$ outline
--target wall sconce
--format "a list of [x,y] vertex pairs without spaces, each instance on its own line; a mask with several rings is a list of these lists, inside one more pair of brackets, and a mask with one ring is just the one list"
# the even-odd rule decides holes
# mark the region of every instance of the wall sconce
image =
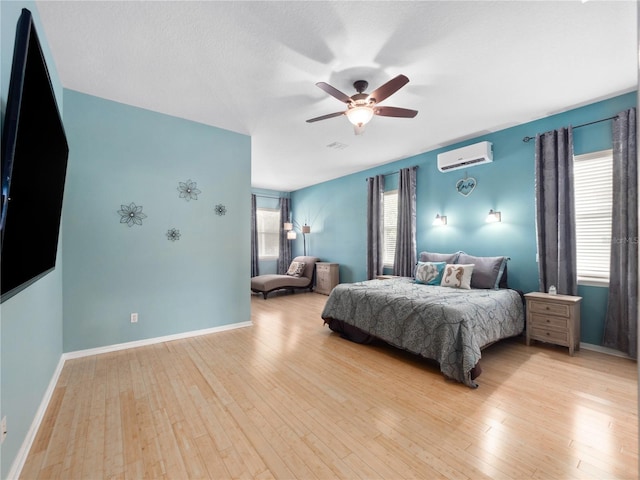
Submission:
[[432,225],[436,226],[440,226],[447,225],[447,217],[445,216],[440,216],[438,213],[432,223]]
[[489,213],[487,216],[485,221],[488,223],[492,223],[501,222],[501,212],[490,209]]
[[293,224],[290,222],[285,222],[283,226],[283,227],[285,231],[289,231],[293,230]]
[[287,239],[290,240],[295,240],[297,235],[296,236],[296,232],[292,230],[288,230],[290,231],[287,231]]

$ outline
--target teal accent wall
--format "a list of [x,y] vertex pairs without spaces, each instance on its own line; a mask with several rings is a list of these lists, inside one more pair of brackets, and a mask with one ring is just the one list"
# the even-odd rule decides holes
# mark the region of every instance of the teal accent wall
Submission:
[[[308,237],[308,250],[323,260],[340,263],[340,282],[352,282],[366,279],[366,178],[378,174],[387,174],[387,189],[396,188],[398,169],[418,164],[417,193],[417,251],[452,252],[460,250],[479,256],[505,255],[511,258],[508,267],[509,285],[525,292],[538,290],[534,193],[534,171],[535,141],[524,143],[523,138],[564,126],[582,124],[612,116],[623,110],[636,106],[637,94],[632,92],[623,95],[486,135],[296,191],[291,194],[294,217],[311,219],[312,232]],[[579,293],[585,297],[582,313],[582,342],[600,345],[606,308],[607,288],[580,286]],[[437,170],[437,154],[481,141],[493,142],[494,162],[466,169],[443,173]],[[574,130],[574,146],[576,154],[612,148],[611,122],[603,122]],[[466,198],[455,190],[456,182],[467,175],[477,180],[477,188]],[[502,222],[495,224],[484,223],[490,208],[502,212]],[[448,226],[435,228],[431,223],[437,213],[448,216]],[[296,242],[295,252],[299,254],[302,248],[301,242]],[[354,145],[353,156],[359,155]]]
[[[6,479],[25,438],[57,366],[62,352],[62,327],[63,317],[62,294],[62,255],[59,247],[55,270],[49,273],[35,283],[0,305],[0,417],[7,416],[8,435],[1,447],[0,460],[0,478]],[[0,6],[0,98],[2,125],[5,115],[17,22],[23,7],[31,11],[48,68],[60,111],[63,112],[63,91],[35,3],[19,1],[11,2],[1,1]]]
[[[64,341],[63,350],[67,352],[203,329],[250,320],[250,261],[247,253],[250,248],[250,137],[213,127],[71,91],[65,89],[65,122],[71,150],[64,207]],[[119,207],[132,202],[143,207],[143,224],[130,227],[120,222]],[[188,202],[179,197],[178,184],[188,180],[197,182],[199,197]],[[177,241],[168,241],[166,234],[169,228],[178,228],[182,237]],[[220,204],[226,207],[226,215],[215,215],[214,206]],[[130,314],[135,312],[140,316],[137,324],[130,323]]]

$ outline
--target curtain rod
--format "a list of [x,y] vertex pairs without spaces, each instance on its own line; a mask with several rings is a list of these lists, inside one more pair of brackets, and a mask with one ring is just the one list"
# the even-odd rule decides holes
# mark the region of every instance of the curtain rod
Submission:
[[[610,117],[590,122],[573,127],[573,129],[575,129],[602,122],[615,119],[617,117],[613,116],[615,117]],[[526,136],[521,140],[526,143],[527,143],[531,140],[535,140],[536,137]]]
[[[398,170],[382,174],[381,175],[386,177],[387,176],[388,176],[400,173],[401,168],[400,170]],[[418,169],[420,165],[416,165],[411,167],[405,167],[408,168],[413,168]],[[364,181],[368,181],[369,178],[373,178],[372,177],[368,177],[364,179],[366,180]]]
[[[282,196],[270,195],[267,194],[251,193],[257,197],[267,198],[271,198],[278,199],[283,198]],[[287,198],[289,197],[284,197]]]

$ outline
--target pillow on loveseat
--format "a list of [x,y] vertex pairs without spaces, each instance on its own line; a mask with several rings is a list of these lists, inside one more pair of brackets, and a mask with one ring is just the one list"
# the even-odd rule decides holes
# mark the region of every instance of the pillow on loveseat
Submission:
[[293,261],[290,265],[288,270],[285,275],[288,275],[296,277],[301,277],[305,269],[306,263],[302,262]]

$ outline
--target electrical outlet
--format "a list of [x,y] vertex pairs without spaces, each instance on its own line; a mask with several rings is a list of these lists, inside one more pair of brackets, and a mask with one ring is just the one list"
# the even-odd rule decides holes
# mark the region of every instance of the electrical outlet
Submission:
[[131,315],[130,319],[131,323],[137,323],[138,321],[138,313],[131,313]]
[[3,443],[7,435],[7,420],[5,415],[1,420],[0,425],[0,430],[1,434],[0,439],[0,444]]

